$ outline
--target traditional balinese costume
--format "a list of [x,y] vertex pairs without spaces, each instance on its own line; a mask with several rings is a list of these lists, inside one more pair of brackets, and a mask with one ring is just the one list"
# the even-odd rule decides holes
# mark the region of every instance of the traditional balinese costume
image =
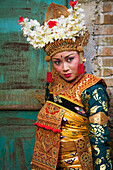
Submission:
[[[28,37],[28,40],[32,46],[37,49],[44,47],[45,50],[48,56],[46,56],[46,61],[48,61],[48,72],[49,70],[49,62],[52,56],[57,53],[63,51],[78,51],[80,55],[80,60],[79,75],[76,79],[71,82],[67,82],[57,74],[53,68],[52,73],[52,77],[49,71],[47,75],[48,87],[46,99],[46,102],[38,114],[37,121],[35,124],[37,127],[34,150],[31,165],[32,163],[32,169],[39,170],[56,170],[54,169],[63,170],[90,170],[94,169],[99,170],[111,170],[110,149],[109,143],[110,139],[108,128],[108,117],[109,99],[108,95],[106,91],[106,85],[103,79],[90,74],[84,73],[83,64],[84,60],[83,51],[83,46],[87,45],[88,39],[88,32],[84,24],[83,17],[84,16],[80,14],[84,11],[79,7],[81,5],[73,6],[77,3],[71,1],[70,3],[72,7],[71,10],[67,10],[67,8],[61,5],[57,5],[53,3],[50,5],[47,12],[44,26],[40,27],[38,21],[33,21],[28,22],[28,19],[21,18],[20,23],[23,27],[24,35]],[[27,31],[26,27],[29,28]],[[43,34],[41,31],[42,28]]]

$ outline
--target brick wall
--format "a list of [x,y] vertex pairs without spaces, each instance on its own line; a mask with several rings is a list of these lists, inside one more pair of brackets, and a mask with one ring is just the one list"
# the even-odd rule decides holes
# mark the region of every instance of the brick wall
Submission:
[[110,131],[111,137],[111,141],[112,151],[111,150],[112,158],[113,160],[113,2],[111,1],[101,1],[98,3],[97,1],[97,9],[95,13],[94,33],[94,38],[96,46],[96,57],[97,63],[99,66],[99,70],[98,75],[103,78],[106,82],[108,86],[109,93],[111,101],[111,106],[109,112],[110,119],[109,124]]
[[87,47],[85,47],[85,52],[87,60],[86,65],[86,71],[92,73],[97,76],[104,78],[107,84],[111,102],[111,104],[109,112],[110,119],[109,122],[109,126],[111,138],[111,151],[112,161],[113,159],[113,0],[109,1],[111,0],[104,1],[100,0],[91,1],[93,0],[81,0],[82,6],[84,9],[86,17],[86,22],[90,35],[89,39],[89,43]]

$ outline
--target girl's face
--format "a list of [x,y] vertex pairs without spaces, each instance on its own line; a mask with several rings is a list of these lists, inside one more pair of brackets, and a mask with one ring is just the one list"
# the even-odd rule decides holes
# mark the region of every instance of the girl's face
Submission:
[[78,67],[80,58],[78,53],[75,51],[63,51],[65,52],[60,52],[56,54],[52,57],[52,61],[53,65],[54,68],[61,77],[67,81],[71,81],[75,79],[78,75]]

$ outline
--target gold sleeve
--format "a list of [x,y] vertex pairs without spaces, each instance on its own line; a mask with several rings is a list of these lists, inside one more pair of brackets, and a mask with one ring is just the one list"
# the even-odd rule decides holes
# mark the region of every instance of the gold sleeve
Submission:
[[109,117],[104,114],[106,113],[102,112],[98,112],[98,113],[93,115],[89,117],[89,122],[92,123],[96,123],[100,125],[104,125],[108,123]]

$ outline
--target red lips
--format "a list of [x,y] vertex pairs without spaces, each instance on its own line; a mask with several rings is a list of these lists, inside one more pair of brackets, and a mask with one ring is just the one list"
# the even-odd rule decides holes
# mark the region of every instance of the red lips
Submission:
[[67,78],[71,76],[71,73],[67,74],[65,74],[63,75]]

